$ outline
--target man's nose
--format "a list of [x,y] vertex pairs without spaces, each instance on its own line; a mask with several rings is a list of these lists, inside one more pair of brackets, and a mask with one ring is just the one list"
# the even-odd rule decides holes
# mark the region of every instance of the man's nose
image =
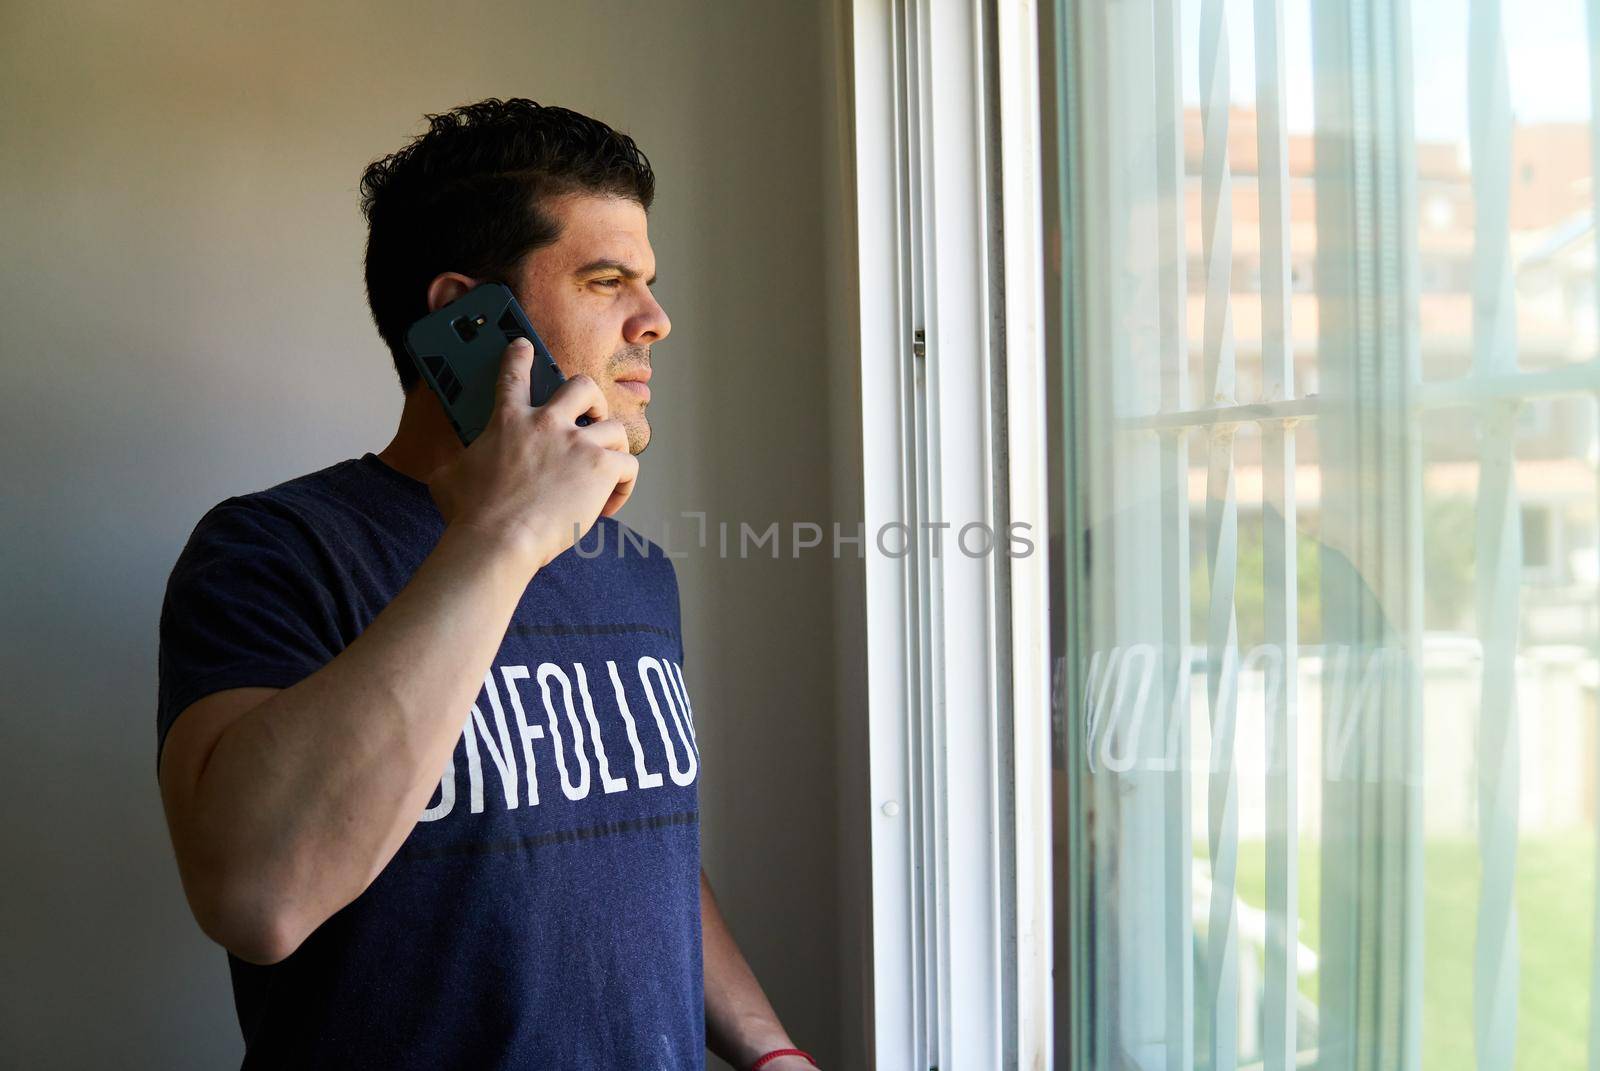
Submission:
[[646,304],[629,323],[630,333],[627,340],[632,343],[663,341],[671,331],[671,322],[664,309],[652,294],[647,293]]

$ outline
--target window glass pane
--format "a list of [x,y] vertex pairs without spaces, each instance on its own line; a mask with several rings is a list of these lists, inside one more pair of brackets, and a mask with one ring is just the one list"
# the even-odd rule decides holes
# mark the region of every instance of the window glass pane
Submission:
[[1189,1070],[1197,1068],[1594,1068],[1596,814],[1600,763],[1600,363],[1597,352],[1590,20],[1579,0],[1513,6],[1502,0],[1256,0],[1133,0],[1057,3],[1046,12],[1046,170],[1052,393],[1057,1067]]

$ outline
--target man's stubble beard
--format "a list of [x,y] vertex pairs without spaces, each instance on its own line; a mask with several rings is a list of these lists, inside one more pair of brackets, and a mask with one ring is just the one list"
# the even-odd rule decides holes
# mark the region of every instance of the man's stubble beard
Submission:
[[648,419],[642,408],[640,412],[635,418],[624,422],[630,453],[636,456],[640,455],[647,449],[651,435]]
[[[608,361],[608,371],[614,383],[617,375],[637,370],[642,367],[652,367],[649,346],[626,346],[611,355]],[[640,409],[637,415],[631,419],[624,421],[629,450],[635,456],[642,454],[648,446],[651,435],[647,414],[648,401]]]

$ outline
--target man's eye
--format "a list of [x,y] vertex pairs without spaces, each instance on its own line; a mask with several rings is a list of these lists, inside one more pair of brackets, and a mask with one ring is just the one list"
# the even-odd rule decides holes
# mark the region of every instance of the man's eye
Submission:
[[621,285],[621,280],[616,278],[607,279],[595,280],[598,285],[606,286],[612,288]]

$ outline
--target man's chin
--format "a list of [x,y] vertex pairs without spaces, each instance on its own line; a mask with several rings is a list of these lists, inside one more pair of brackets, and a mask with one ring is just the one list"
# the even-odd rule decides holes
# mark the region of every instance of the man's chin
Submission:
[[648,446],[651,436],[651,431],[648,421],[642,413],[625,421],[625,429],[630,453],[637,456],[643,453]]

